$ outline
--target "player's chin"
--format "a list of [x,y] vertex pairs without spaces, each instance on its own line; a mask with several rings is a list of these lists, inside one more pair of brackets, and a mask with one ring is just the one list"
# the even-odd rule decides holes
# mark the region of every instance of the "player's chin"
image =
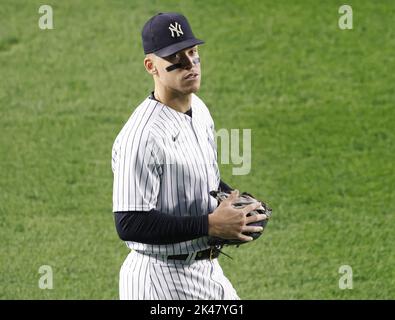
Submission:
[[184,94],[188,94],[195,93],[200,89],[200,81],[197,81],[193,83],[189,83],[183,86],[183,90]]

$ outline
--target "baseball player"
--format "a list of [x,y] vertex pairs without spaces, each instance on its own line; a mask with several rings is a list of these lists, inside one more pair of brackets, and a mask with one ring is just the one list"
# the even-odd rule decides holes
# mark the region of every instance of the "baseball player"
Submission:
[[261,227],[246,225],[266,218],[262,215],[246,216],[249,212],[257,208],[260,204],[252,204],[242,209],[235,209],[232,204],[238,196],[238,190],[233,191],[230,197],[219,204],[208,192],[219,189],[230,190],[229,186],[220,180],[214,136],[214,123],[206,106],[196,94],[200,86],[201,78],[200,60],[197,46],[204,43],[195,37],[185,16],[175,13],[159,13],[148,20],[141,31],[145,56],[144,65],[146,70],[154,79],[154,90],[134,111],[116,138],[112,151],[112,168],[114,176],[113,193],[113,209],[116,228],[119,236],[131,250],[121,268],[119,281],[120,299],[240,299],[230,282],[225,276],[218,262],[219,249],[208,244],[208,236],[249,241],[253,239],[243,233],[263,231]]

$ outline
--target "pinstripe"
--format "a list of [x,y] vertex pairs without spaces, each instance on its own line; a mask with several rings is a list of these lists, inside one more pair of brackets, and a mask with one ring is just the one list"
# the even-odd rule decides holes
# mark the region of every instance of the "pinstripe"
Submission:
[[[124,151],[125,155],[124,159],[123,168],[124,172],[122,176],[122,186],[124,189],[124,193],[122,194],[123,198],[121,203],[124,203],[125,199],[125,193],[127,198],[128,197],[129,187],[130,189],[129,173],[130,167],[126,165],[126,160],[130,158],[130,155],[128,155],[128,150],[126,147],[128,146],[128,142],[132,132],[134,133],[138,129],[140,122],[141,124],[141,119],[139,119],[136,115],[135,120],[135,122],[139,121],[139,123],[135,129],[134,127],[134,123],[130,128],[133,130],[130,130],[127,137],[125,142],[124,143]],[[133,139],[131,145],[131,150],[133,150],[134,138],[135,140],[135,135],[132,135]],[[144,111],[143,116],[144,118],[144,116],[148,109],[148,108]],[[128,182],[126,184],[124,178],[126,177]],[[122,149],[122,144],[121,147]]]
[[[187,296],[189,296],[185,299],[193,299],[193,290],[191,290],[190,284],[188,276],[188,268],[185,267],[185,265],[181,265],[182,269],[182,273],[179,274],[180,278],[180,282],[186,284],[187,288],[187,290],[185,290]],[[181,281],[181,277],[183,277],[183,278]]]
[[[124,203],[124,197],[127,193],[129,189],[129,182],[125,184],[125,177],[129,178],[127,172],[129,171],[124,169],[129,169],[129,166],[126,166],[126,159],[129,158],[127,152],[127,148],[130,136],[138,129],[134,128],[135,124],[139,119],[141,123],[141,120],[139,116],[141,112],[143,112],[143,116],[148,109],[142,109],[137,108],[128,121],[129,125],[124,127],[126,132],[125,133],[123,128],[120,135],[122,140],[120,142],[120,155],[124,153],[123,161],[123,165],[121,168],[121,161],[118,161],[119,166],[118,169],[123,172],[119,174],[120,179],[117,181],[119,182],[118,186],[118,190],[124,190],[124,192],[119,192],[118,203]],[[125,139],[125,135],[123,135],[127,133],[127,137]],[[122,196],[122,200],[119,200],[121,198]],[[146,103],[141,104],[145,105]],[[133,137],[134,139],[134,134]],[[133,147],[133,142],[132,145]]]
[[214,284],[215,282],[214,291],[214,296],[219,297],[216,299],[220,299],[221,293],[221,287],[220,283],[219,283],[214,279],[213,275],[214,271],[211,275],[211,280],[212,280]]
[[[152,266],[153,263],[158,261],[157,260],[156,256],[155,258],[149,257],[148,262],[149,262],[148,265],[147,269],[149,272],[149,277],[151,285],[152,295],[151,293],[150,299],[159,299],[160,296],[158,291],[157,288],[158,284],[160,287],[160,283],[155,283],[154,279],[154,275],[156,276],[154,269]],[[155,296],[154,294],[155,291]],[[162,291],[163,293],[163,290]]]
[[[201,167],[201,165],[199,165],[198,159],[194,158],[192,158],[194,163],[192,163],[192,167],[194,168],[196,167],[198,171]],[[197,194],[195,192],[194,199],[198,199],[201,197],[199,196],[204,196],[203,190],[201,189],[201,185],[199,185],[200,188]],[[193,145],[194,145],[194,141],[193,143],[191,136],[188,131],[186,135],[186,137],[190,140],[190,144]],[[178,124],[180,127],[179,121],[171,112],[170,114],[173,118]],[[201,176],[199,177],[205,176],[205,172],[203,171],[201,172],[199,172],[197,176]],[[195,135],[194,137],[194,140],[199,144],[198,140],[195,139]],[[168,116],[166,113],[164,114]],[[206,175],[206,179],[208,178]],[[169,120],[171,121],[170,117]]]
[[[126,274],[126,295],[127,299],[133,299],[133,296],[129,294],[132,291],[131,282],[129,279],[130,276],[133,272],[135,265],[135,260],[131,259],[131,263],[129,269]],[[133,271],[132,269],[133,266]]]
[[204,289],[201,284],[199,280],[199,275],[204,274],[204,273],[200,271],[202,266],[201,262],[197,263],[197,272],[194,274],[196,275],[195,278],[197,282],[199,289],[199,296],[203,295],[204,291]]
[[150,281],[148,276],[149,272],[148,272],[150,264],[148,256],[146,257],[147,261],[145,268],[144,276],[142,281],[142,285],[146,288],[147,284],[149,286],[148,293],[148,298],[146,294],[147,290],[144,290],[143,300],[144,299],[151,299],[152,295],[152,285],[151,281]]
[[132,293],[133,299],[139,299],[139,292],[140,276],[141,266],[143,262],[143,259],[135,259],[135,267],[132,273]]
[[223,287],[219,281],[220,286],[218,286],[218,291],[216,295],[217,297],[221,297],[221,288],[223,291]]
[[[201,284],[202,288],[202,299],[208,299],[207,293],[208,293],[206,281],[208,279],[207,268],[206,263],[202,262],[201,263],[202,271],[199,275],[198,280],[199,280],[199,284]],[[205,276],[202,276],[203,275]]]
[[[132,297],[134,300],[139,298],[139,293],[138,289],[139,283],[138,278],[139,274],[139,265],[141,265],[141,259],[138,258],[138,254],[136,252],[135,256],[136,256],[134,260],[133,258],[134,264],[134,266],[132,272],[131,271],[132,280],[129,280],[130,282]],[[137,281],[134,280],[136,280],[137,278]]]
[[[211,261],[209,261],[208,265],[207,263],[208,272],[209,276],[207,280],[209,284],[208,283],[210,295],[213,297],[216,297],[215,293],[216,283],[213,281],[212,280],[211,275],[212,277],[213,269],[211,263]],[[210,280],[212,281],[209,281]]]
[[[121,269],[120,276],[120,282],[122,285],[120,289],[120,297],[128,299],[128,273],[130,269],[130,265],[133,263],[128,254],[128,256]],[[126,277],[125,275],[126,272]]]
[[171,279],[171,284],[173,285],[172,290],[173,291],[177,294],[177,298],[180,300],[181,298],[179,292],[179,290],[177,290],[177,286],[178,287],[175,282],[173,275],[173,272],[171,272],[169,264],[164,267],[167,268],[168,272],[170,276],[171,277],[167,277],[168,280]]
[[133,272],[135,268],[136,264],[136,260],[132,258],[129,270],[127,271],[126,278],[127,285],[126,288],[126,295],[128,300],[130,299],[134,299],[133,294],[133,283],[131,280],[132,277],[133,279]]
[[[145,122],[143,127],[143,131],[146,126],[154,111],[155,110],[153,109],[150,114],[148,118]],[[137,197],[136,191],[138,186],[137,187],[137,182],[135,179],[134,183],[135,185],[134,189],[135,193],[135,197],[134,199],[138,198]],[[135,164],[134,166],[137,170],[137,161],[138,157],[136,157]],[[140,144],[141,140],[141,134],[139,137],[138,145]],[[134,138],[137,136],[134,136],[132,145],[133,147],[134,142]],[[156,102],[154,109],[157,106],[157,104]],[[151,101],[149,105],[150,107],[151,103]],[[137,208],[134,210],[138,210]],[[129,174],[128,177],[130,177]],[[148,107],[147,110],[149,109]],[[129,202],[130,204],[130,201]]]
[[195,295],[194,298],[197,299],[201,296],[200,295],[201,290],[199,284],[199,283],[197,280],[196,274],[198,274],[198,270],[197,265],[198,267],[198,262],[193,263],[189,269],[190,274],[191,272],[191,284],[193,284],[194,291],[193,291]]
[[210,270],[211,270],[209,279],[211,280],[210,282],[212,283],[213,295],[217,297],[217,299],[220,299],[220,295],[219,284],[215,279],[216,269],[215,271],[214,265],[212,261],[210,261]]
[[[148,203],[150,203],[150,204],[154,202],[155,198],[154,199],[154,194],[157,194],[154,191],[155,186],[154,183],[151,183],[151,189],[148,193],[147,191],[148,183],[148,175],[146,175],[145,183],[143,183],[143,179],[142,181],[140,177],[140,179],[144,185],[144,194],[150,194],[151,196],[149,199]],[[154,156],[151,150],[148,163],[155,162],[151,160],[155,157]],[[144,158],[145,160],[145,157]]]
[[[120,285],[121,283],[124,290],[120,298],[129,299],[158,299],[162,300],[177,299],[202,299],[206,300],[239,299],[233,287],[229,281],[224,275],[222,270],[217,260],[210,261],[206,260],[197,261],[190,263],[166,262],[155,257],[134,252],[132,252],[125,262],[123,266],[125,272],[121,273]],[[123,282],[126,278],[127,283]]]
[[[210,294],[210,296],[215,296],[214,287],[215,284],[211,281],[208,281],[208,290]],[[208,270],[209,279],[211,280],[212,278],[213,269],[211,265],[211,261],[210,260],[210,265],[207,266]]]
[[[210,187],[209,188],[210,175],[208,174],[207,167],[208,162],[205,157],[204,153],[201,146],[202,145],[200,141],[202,139],[198,137],[201,136],[201,129],[199,126],[199,122],[197,121],[192,121],[192,126],[195,137],[198,143],[198,148],[202,156],[203,161],[206,165],[204,167],[206,176],[207,186],[207,193],[202,193],[203,196],[209,197]],[[208,199],[207,204],[207,211],[211,210],[210,209],[209,204],[210,206],[210,202]],[[195,122],[195,127],[194,125]]]
[[[137,287],[138,283],[139,282],[129,280],[129,277],[128,278],[128,284],[131,289],[130,291],[129,289],[129,294],[131,291],[131,299],[136,299],[139,297],[134,294],[134,289]],[[135,253],[135,257],[133,260],[133,269],[130,273],[132,280],[134,278],[135,272],[137,268],[138,264],[140,261],[137,256],[137,253]],[[129,274],[127,275],[129,276]]]
[[[162,279],[166,280],[164,281],[167,287],[169,295],[171,300],[175,299],[172,295],[172,291],[169,286],[169,277],[166,277],[164,273],[164,270],[162,265],[159,266],[159,267],[162,273]],[[170,275],[171,277],[171,272]],[[173,282],[174,284],[174,281]]]
[[[162,293],[162,297],[166,297],[165,296],[165,292],[162,286],[162,281],[161,283],[160,279],[164,279],[166,278],[162,278],[158,277],[158,274],[156,269],[154,268],[156,267],[151,267],[152,272],[151,275],[152,279],[155,279],[155,281],[153,281],[155,289],[156,288],[159,286],[159,289],[160,287]],[[158,293],[158,297],[159,299],[159,295]],[[161,298],[163,299],[165,298]]]
[[[120,279],[122,282],[122,287],[120,289],[120,298],[123,299],[128,299],[127,292],[127,288],[128,284],[127,279],[124,274],[130,268],[126,268],[126,266],[123,266],[123,271],[122,269],[120,275],[121,279]],[[128,264],[130,264],[129,262]]]
[[[184,270],[179,270],[180,268],[181,267],[182,269],[182,265],[181,264],[179,268],[178,266],[176,269],[175,268],[177,276],[179,280],[179,284],[181,285],[177,286],[176,285],[176,289],[178,292],[177,287],[179,287],[180,288],[182,292],[185,300],[187,299],[187,294],[188,290],[185,290],[184,287],[185,281],[182,281],[181,279],[180,272],[178,271],[183,271]],[[182,273],[183,275],[183,272]]]
[[204,264],[203,274],[207,276],[205,277],[203,277],[203,287],[206,288],[204,291],[206,295],[205,298],[207,300],[211,299],[210,298],[210,284],[209,280],[210,270],[209,266],[206,264]]
[[130,295],[129,294],[129,284],[130,284],[129,280],[129,276],[130,270],[133,264],[133,261],[130,256],[127,257],[128,261],[127,266],[123,271],[123,276],[126,278],[124,282],[123,292],[126,299],[131,299]]
[[198,292],[198,288],[199,288],[197,284],[194,280],[194,272],[196,268],[195,267],[196,263],[194,264],[192,264],[187,270],[189,271],[191,279],[190,283],[193,285],[193,291],[191,291],[193,294],[195,300],[198,296],[196,293]]
[[146,285],[143,279],[144,279],[144,275],[142,272],[146,263],[146,261],[147,257],[143,255],[142,259],[140,259],[140,262],[138,271],[135,271],[138,273],[138,277],[137,286],[135,286],[137,289],[137,295],[138,299],[142,298],[144,296],[146,288]]
[[[192,163],[191,158],[190,158],[188,153],[185,154],[183,149],[181,147],[181,151],[183,158],[184,160],[185,158],[185,163]],[[197,172],[195,172],[195,165],[192,165],[192,168],[194,172],[193,177],[198,176],[199,176]],[[196,182],[194,177],[194,188],[190,188],[190,192],[192,195],[193,190],[196,189]],[[192,202],[195,207],[195,215],[197,215],[199,211],[198,211],[197,207],[196,202]],[[190,181],[192,181],[192,175],[190,172],[190,166],[185,167],[187,168],[189,173]],[[191,195],[190,199],[194,199],[193,195],[192,197]],[[189,161],[186,160],[187,156]],[[193,183],[190,183],[190,187],[192,184]]]
[[[217,154],[214,138],[214,124],[207,108],[197,96],[192,95],[192,118],[151,99],[146,99],[136,108],[115,140],[111,159],[114,176],[113,211],[141,210],[146,211],[152,208],[164,213],[179,216],[187,215],[200,216],[212,212],[216,206],[216,201],[209,196],[208,192],[219,187],[219,170],[216,162]],[[217,299],[222,297],[221,291],[226,290],[229,298],[235,295],[233,287],[223,274],[220,266],[207,260],[182,262],[176,263],[157,258],[155,254],[164,255],[190,253],[208,248],[207,237],[166,245],[153,245],[127,241],[127,246],[140,252],[132,251],[121,267],[120,278],[120,298],[134,299]]]
[[[187,195],[187,193],[185,187],[185,178],[184,171],[185,169],[188,170],[189,181],[189,186],[192,186],[192,176],[190,173],[189,166],[181,166],[181,167],[183,171],[183,179],[181,180],[184,187],[184,194]],[[179,155],[182,156],[183,160],[185,159],[184,163],[188,163],[188,161],[186,161],[186,157],[184,152],[182,148],[181,147]],[[184,201],[185,207],[185,213],[188,213],[193,214],[192,211],[191,211],[188,209],[186,201]],[[194,214],[197,215],[198,211],[196,206],[196,202],[191,203],[194,205],[195,209],[195,210]],[[191,195],[192,191],[193,188],[191,188],[190,187],[189,194],[190,192],[189,199],[193,199],[193,196]],[[196,187],[196,183],[194,178],[194,188]],[[185,248],[186,250],[187,249],[187,245],[185,244],[184,243]],[[159,127],[157,128],[162,131],[164,131]],[[193,171],[195,166],[193,166],[192,165]],[[184,250],[184,252],[188,252],[185,250]],[[189,162],[191,162],[190,159]],[[193,174],[196,175],[196,173]]]

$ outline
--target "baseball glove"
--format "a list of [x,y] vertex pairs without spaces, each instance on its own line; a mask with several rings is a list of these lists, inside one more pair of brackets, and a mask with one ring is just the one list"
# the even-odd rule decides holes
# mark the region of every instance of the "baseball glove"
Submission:
[[[239,209],[243,208],[248,205],[257,202],[261,202],[261,206],[247,214],[247,217],[251,215],[261,214],[265,214],[267,217],[267,219],[260,221],[247,224],[253,226],[261,226],[264,230],[272,214],[272,210],[264,201],[258,200],[253,196],[249,193],[243,192],[239,197],[233,204],[234,207]],[[209,245],[214,246],[234,245],[238,246],[247,242],[237,239],[224,239],[216,237],[209,237]],[[218,205],[224,200],[230,196],[230,192],[220,191],[211,191],[210,195],[217,199]],[[263,231],[259,232],[245,233],[244,234],[251,237],[255,240],[259,238]]]

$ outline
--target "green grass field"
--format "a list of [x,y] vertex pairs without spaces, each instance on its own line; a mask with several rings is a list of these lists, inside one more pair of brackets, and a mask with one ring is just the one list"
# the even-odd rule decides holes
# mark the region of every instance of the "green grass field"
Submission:
[[[210,109],[217,128],[248,128],[252,130],[252,169],[249,175],[232,176],[232,165],[221,165],[222,179],[241,190],[247,190],[268,201],[273,208],[273,217],[260,241],[237,248],[224,249],[235,259],[219,258],[224,270],[242,299],[395,299],[395,177],[394,173],[395,151],[395,4],[391,1],[347,1],[353,8],[353,30],[340,30],[338,25],[340,1],[153,1],[133,0],[49,1],[54,11],[54,30],[40,30],[38,25],[40,1],[2,0],[0,7],[0,228],[0,299],[118,299],[118,271],[129,250],[117,237],[112,216],[112,192],[111,149],[115,137],[133,110],[152,90],[152,80],[144,70],[140,30],[149,17],[160,11],[177,11],[187,15],[196,36],[207,41],[200,49],[203,74],[200,95]],[[53,269],[53,290],[43,290],[38,287],[40,265],[50,265]],[[353,290],[340,290],[338,283],[341,276],[338,271],[341,265],[351,265],[353,272]]]

